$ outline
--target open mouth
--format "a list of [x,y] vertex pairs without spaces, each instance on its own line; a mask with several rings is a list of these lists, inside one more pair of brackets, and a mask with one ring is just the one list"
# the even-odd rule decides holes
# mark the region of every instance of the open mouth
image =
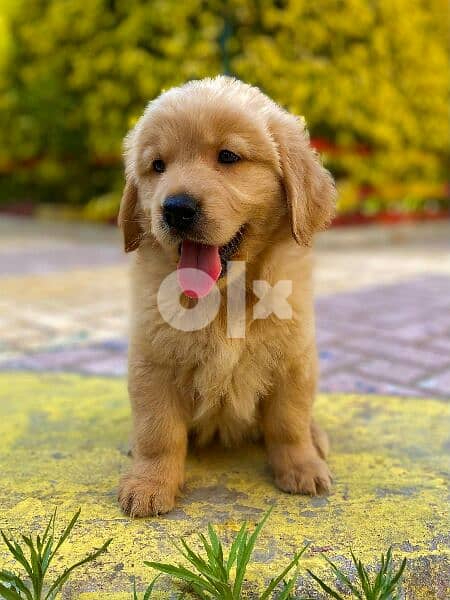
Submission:
[[203,244],[192,240],[184,240],[179,247],[180,259],[178,263],[178,280],[184,294],[189,297],[196,298],[200,298],[206,296],[214,286],[218,279],[226,273],[227,263],[237,252],[244,236],[245,226],[242,226],[228,243],[222,246],[216,246]]

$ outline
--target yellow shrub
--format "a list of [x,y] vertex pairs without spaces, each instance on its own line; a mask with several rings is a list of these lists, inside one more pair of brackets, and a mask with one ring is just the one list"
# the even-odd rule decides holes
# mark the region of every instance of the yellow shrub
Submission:
[[[448,156],[448,115],[447,4],[442,0],[314,0],[228,0],[227,4],[216,0],[128,0],[23,0],[0,7],[0,23],[12,42],[0,50],[0,112],[3,118],[0,133],[0,169],[3,173],[0,200],[26,195],[38,200],[84,203],[96,196],[101,197],[99,212],[114,211],[114,200],[121,185],[121,139],[149,101],[163,89],[189,79],[213,75],[225,69],[258,86],[294,113],[305,115],[313,138],[324,138],[336,147],[328,155],[328,164],[339,179],[343,195],[340,205],[342,211],[356,211],[365,203],[357,190],[368,186],[374,190],[371,203],[378,197],[383,207],[402,204],[403,200],[417,195],[420,181],[424,201],[432,194],[443,206],[449,201],[432,190],[443,190]],[[370,153],[358,153],[360,146],[370,148]],[[397,192],[385,194],[383,187]]]

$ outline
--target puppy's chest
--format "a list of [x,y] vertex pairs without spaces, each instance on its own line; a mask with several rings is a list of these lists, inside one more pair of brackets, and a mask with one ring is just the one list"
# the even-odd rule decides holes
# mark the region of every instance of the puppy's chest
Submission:
[[204,443],[217,434],[224,443],[231,443],[240,439],[255,426],[259,399],[270,390],[274,361],[274,354],[272,349],[263,344],[258,345],[249,340],[227,340],[221,343],[202,345],[198,344],[195,352],[196,358],[195,362],[186,362],[183,371],[183,379],[180,383],[189,394],[192,405],[192,426],[200,442]]

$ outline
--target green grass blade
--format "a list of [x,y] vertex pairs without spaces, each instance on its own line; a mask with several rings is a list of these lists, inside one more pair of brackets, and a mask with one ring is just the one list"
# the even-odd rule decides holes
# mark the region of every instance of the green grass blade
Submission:
[[[94,561],[99,556],[103,553],[107,551],[108,547],[112,541],[112,539],[110,539],[103,544],[101,548],[88,555],[84,558],[65,570],[55,581],[50,587],[46,596],[45,595],[45,600],[50,600],[52,593],[58,591],[69,576],[75,569],[87,563]],[[72,518],[72,522],[76,522],[76,518],[74,521]],[[79,516],[79,510],[77,514]]]
[[198,554],[191,548],[183,538],[179,539],[184,549],[181,549],[176,546],[185,559],[193,565],[200,573],[205,575],[211,573],[211,566]]
[[208,540],[206,538],[204,534],[200,533],[198,535],[201,542],[207,554],[209,560],[211,558],[209,557],[214,557],[214,551],[212,546]]
[[213,558],[213,563],[209,564],[189,547],[185,540],[181,539],[181,542],[186,551],[186,553],[180,550],[185,559],[187,560],[197,569],[201,576],[205,577],[212,586],[222,595],[225,600],[230,596],[229,586],[227,583],[227,578],[223,579],[221,576],[221,571],[217,567]]
[[209,567],[208,563],[190,547],[184,539],[185,538],[181,538],[180,541],[182,548],[175,544],[174,544],[177,549],[183,556],[185,558],[195,566],[201,573],[205,569],[207,570]]
[[40,598],[42,590],[43,584],[43,576],[41,563],[40,558],[34,546],[33,540],[29,536],[21,535],[23,540],[28,547],[30,552],[30,557],[32,570],[32,574],[31,579],[33,587],[34,594],[36,598]]
[[383,563],[383,555],[382,558],[382,562],[379,570],[376,574],[373,585],[373,591],[378,593],[383,590],[386,586],[390,578],[390,574],[385,572],[385,569]]
[[201,540],[207,554],[211,568],[217,575],[220,580],[225,583],[228,583],[229,579],[224,563],[223,550],[222,545],[217,537],[209,543],[205,536],[203,534],[199,534],[200,540]]
[[[81,512],[81,508],[79,508],[61,535],[57,543],[55,548],[50,557],[50,562],[58,550],[70,534],[79,517]],[[56,516],[56,510],[55,513]]]
[[[212,596],[206,593],[201,589],[196,586],[196,584],[192,584],[189,591],[191,593],[189,594],[192,598],[192,594],[196,594],[194,595],[198,597],[198,599],[203,600],[208,600],[217,599],[216,595]],[[187,592],[186,590],[181,593],[184,594],[180,597],[185,597]]]
[[0,583],[0,590],[1,598],[5,600],[23,600],[22,596],[21,595]]
[[398,583],[403,575],[407,562],[406,558],[404,558],[398,571],[394,576],[390,582],[392,591],[393,591],[395,587]]
[[213,551],[217,554],[218,554],[221,548],[221,543],[217,535],[217,534],[211,524],[209,522],[208,527],[208,533],[210,541]]
[[242,584],[244,579],[245,574],[248,562],[248,558],[246,561],[246,556],[247,552],[249,535],[248,531],[246,530],[243,536],[240,544],[237,550],[236,563],[235,579],[233,587],[233,598],[240,598]]
[[295,584],[298,578],[297,574],[289,580],[284,582],[284,586],[280,592],[277,596],[277,600],[302,600],[293,596],[293,592]]
[[277,600],[301,600],[300,598],[294,595],[294,591],[295,585],[298,579],[298,575],[295,576],[288,580],[284,580],[282,588],[276,597]]
[[28,600],[33,600],[33,597],[30,591],[22,580],[15,574],[9,571],[1,570],[0,573],[0,581],[4,583],[13,584],[15,588],[25,595]]
[[211,524],[208,524],[208,532],[212,553],[213,559],[218,569],[219,569],[222,580],[228,583],[229,579],[229,573],[226,566],[224,559],[223,546],[214,529]]
[[49,590],[44,600],[56,600],[57,596],[61,591],[63,586],[66,582],[68,579],[70,575],[70,573],[68,573],[64,572],[61,576],[58,577],[58,583],[56,586],[56,582],[51,586],[51,590]]
[[365,598],[371,598],[373,594],[373,589],[369,577],[368,573],[361,561],[357,559],[352,549],[351,551],[351,556],[357,572],[362,589],[364,593]]
[[52,535],[46,540],[46,544],[43,548],[42,557],[42,570],[44,574],[44,577],[48,569],[49,565],[50,565],[54,539]]
[[[354,598],[358,600],[396,600],[397,596],[393,595],[406,567],[406,559],[403,560],[397,572],[394,574],[393,569],[392,550],[390,547],[386,554],[381,556],[380,566],[372,582],[368,570],[361,561],[357,558],[352,550],[350,550],[353,563],[355,567],[361,590],[357,588],[341,570],[329,559],[325,555],[324,558],[331,567],[336,578],[352,592]],[[342,597],[316,576],[311,571],[307,571],[319,584],[323,590],[335,597]]]
[[184,558],[194,566],[200,574],[202,576],[218,591],[226,594],[226,586],[224,586],[224,581],[217,577],[214,571],[214,565],[210,565],[199,555],[192,550],[182,537],[181,542],[185,551],[179,549]]
[[164,573],[165,573],[188,583],[195,584],[202,590],[206,591],[215,596],[216,591],[210,583],[197,574],[180,565],[177,566],[164,563],[160,563],[151,561],[145,561],[144,564]]
[[56,508],[55,506],[55,510],[48,522],[45,530],[42,536],[38,535],[37,535],[36,539],[36,543],[38,550],[38,551],[40,555],[43,548],[46,543],[47,538],[50,528],[51,527],[56,516]]
[[54,532],[54,524],[56,519],[57,511],[57,507],[55,507],[55,509],[49,521],[42,537],[42,543],[45,544],[47,540],[47,537],[49,533],[51,526]]
[[[24,568],[30,581],[30,587],[18,576],[5,570],[0,571],[1,591],[0,597],[6,598],[15,597],[25,600],[42,600],[42,593],[45,575],[51,561],[72,530],[80,514],[79,509],[62,534],[55,549],[53,549],[56,512],[56,508],[42,535],[38,534],[35,538],[22,534],[23,547],[14,539],[9,540],[4,532],[0,531],[2,539],[15,560]],[[45,600],[53,599],[73,570],[88,562],[93,560],[106,550],[112,540],[108,540],[101,548],[65,570],[49,588]],[[25,547],[29,552],[29,559],[25,555]],[[9,587],[5,586],[5,581]]]
[[306,550],[310,544],[306,544],[293,558],[287,566],[276,578],[272,579],[268,586],[261,596],[260,595],[260,600],[265,600],[269,598],[269,596],[292,569],[297,565],[299,560]]
[[238,557],[235,582],[233,588],[233,598],[240,598],[242,587],[247,567],[257,539],[259,537],[260,533],[271,513],[273,509],[273,505],[272,505],[255,528],[253,532],[249,537],[245,545],[242,552],[238,553]]
[[241,527],[238,533],[231,546],[228,557],[227,561],[226,566],[227,575],[229,576],[231,569],[235,563],[237,556],[238,551],[241,546],[246,534],[247,530],[247,524],[248,523],[244,522]]
[[209,567],[213,570],[217,568],[218,567],[217,562],[217,558],[211,545],[203,534],[199,534],[199,538],[202,543],[208,559],[208,563]]
[[330,588],[330,587],[311,571],[308,569],[307,571],[309,574],[319,585],[326,593],[336,600],[345,600],[339,593]]
[[[210,558],[221,570],[225,580],[227,579],[226,571],[224,561],[223,549],[222,544],[213,528],[209,522],[208,527],[208,532],[209,542],[203,534],[199,534],[200,538]],[[209,548],[210,552],[208,552]]]
[[162,573],[158,573],[155,577],[150,583],[145,592],[143,598],[143,600],[150,600],[154,589],[154,587],[157,581],[160,577]]
[[203,591],[196,586],[197,585],[192,584],[191,588],[189,590],[185,590],[185,596],[182,597],[186,597],[187,592],[188,593],[190,598],[194,598],[197,600],[214,600],[218,599],[217,595],[215,595],[211,596],[210,594]]
[[331,567],[335,575],[340,582],[347,586],[352,593],[356,596],[357,600],[364,600],[361,595],[360,591],[355,587],[348,577],[344,574],[342,570],[329,559],[323,555],[323,556],[326,561]]
[[10,552],[17,562],[23,566],[27,573],[30,579],[32,578],[32,568],[30,564],[25,556],[21,547],[17,542],[8,540],[3,530],[0,530],[0,534],[5,544]]
[[41,538],[39,534],[36,537],[36,545],[38,552],[39,554],[40,552],[42,547]]

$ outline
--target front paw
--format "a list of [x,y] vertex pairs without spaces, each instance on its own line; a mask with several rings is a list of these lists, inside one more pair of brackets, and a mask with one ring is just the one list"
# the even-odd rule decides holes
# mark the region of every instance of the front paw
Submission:
[[275,469],[275,484],[282,490],[289,493],[298,494],[304,494],[313,496],[326,494],[330,491],[331,485],[331,474],[325,461],[317,457],[302,460],[298,459],[285,465],[279,466]]
[[118,501],[124,513],[132,517],[144,517],[155,516],[166,513],[174,508],[177,488],[174,491],[174,486],[164,481],[157,481],[151,478],[140,475],[135,475],[131,472],[123,477],[119,486]]

